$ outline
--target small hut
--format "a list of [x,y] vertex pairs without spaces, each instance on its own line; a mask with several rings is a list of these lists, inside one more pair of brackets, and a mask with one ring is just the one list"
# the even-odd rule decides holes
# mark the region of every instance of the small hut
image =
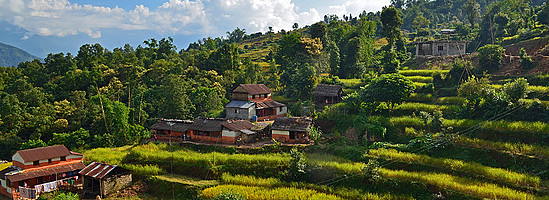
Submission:
[[271,129],[272,131],[272,138],[280,142],[285,143],[309,143],[308,135],[308,131],[312,123],[312,119],[309,117],[277,117],[274,122]]
[[132,174],[129,173],[129,171],[116,165],[111,165],[104,163],[93,162],[80,171],[79,174],[83,176],[83,185],[85,194],[92,194],[93,196],[100,195],[102,198],[109,194],[120,190],[132,184]]
[[313,93],[315,105],[326,105],[333,104],[341,102],[343,94],[342,86],[336,85],[318,84]]

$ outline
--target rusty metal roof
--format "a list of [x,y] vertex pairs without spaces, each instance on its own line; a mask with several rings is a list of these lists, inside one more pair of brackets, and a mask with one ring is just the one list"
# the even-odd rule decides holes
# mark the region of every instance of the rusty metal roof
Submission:
[[263,94],[268,94],[273,92],[268,88],[268,87],[263,84],[240,84],[240,88],[241,86],[247,93],[252,95]]
[[106,176],[112,171],[119,166],[115,165],[111,165],[104,163],[93,162],[80,171],[79,174],[86,176],[89,176],[98,179],[102,179]]
[[24,150],[17,151],[16,154],[19,154],[25,162],[30,162],[40,160],[47,160],[47,159],[59,157],[66,156],[70,155],[72,153],[63,145],[54,145],[56,146],[52,146],[36,148]]
[[239,131],[243,132],[247,134],[255,134],[255,132],[251,131],[250,131],[254,126],[255,125],[250,122],[246,120],[236,120],[232,121],[224,122],[221,124],[228,129],[232,131]]
[[60,173],[64,173],[82,169],[86,166],[81,162],[74,162],[72,163],[59,165],[55,165],[51,167],[45,167],[38,169],[25,170],[14,174],[7,174],[6,177],[12,182],[16,182],[24,180],[26,180],[38,177],[47,176]]
[[281,103],[274,101],[265,101],[261,102],[256,102],[256,105],[257,109],[272,108],[281,107],[285,107],[285,105]]

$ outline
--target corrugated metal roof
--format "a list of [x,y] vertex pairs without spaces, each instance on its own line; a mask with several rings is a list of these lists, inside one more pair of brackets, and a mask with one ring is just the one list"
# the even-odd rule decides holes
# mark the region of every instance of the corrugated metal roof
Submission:
[[268,108],[285,107],[285,105],[281,103],[274,101],[265,101],[263,102],[256,102],[256,105],[258,109]]
[[156,123],[151,126],[150,129],[157,130],[165,130],[182,132],[186,132],[193,123],[193,121],[187,120],[164,119],[159,119]]
[[342,94],[342,87],[338,85],[334,85],[318,84],[313,93],[313,96],[321,96],[336,97]]
[[190,128],[188,128],[192,130],[203,131],[222,131],[222,127],[221,123],[228,121],[226,120],[228,119],[216,118],[196,118],[194,122]]
[[295,131],[306,131],[310,127],[312,123],[312,119],[308,117],[277,117],[274,121],[274,122],[271,129],[274,130]]
[[119,166],[115,165],[111,165],[103,163],[93,162],[80,171],[79,174],[86,176],[89,176],[98,179],[102,179],[106,176],[113,170]]
[[254,105],[256,103],[249,101],[236,101],[234,100],[225,105],[226,108],[240,108],[247,109]]
[[43,160],[70,155],[72,153],[63,145],[57,145],[53,146],[43,147],[38,148],[23,150],[17,151],[16,154],[19,154],[25,162],[30,162],[39,160]]
[[222,125],[232,131],[237,131],[248,130],[255,126],[249,121],[245,120],[233,120],[235,121],[231,121],[223,122]]
[[273,92],[268,88],[268,87],[263,84],[240,84],[240,88],[241,86],[247,93],[252,95],[263,94],[268,94]]
[[1,179],[5,180],[6,178],[6,174],[11,173],[15,171],[21,170],[21,169],[13,165],[10,166],[2,170],[0,170],[0,179]]
[[44,167],[39,169],[33,170],[35,169],[21,171],[21,172],[9,175],[6,175],[7,179],[8,179],[12,182],[16,182],[33,178],[52,175],[55,174],[69,172],[82,169],[86,166],[81,162],[76,162],[74,163],[66,164],[53,166],[51,167]]

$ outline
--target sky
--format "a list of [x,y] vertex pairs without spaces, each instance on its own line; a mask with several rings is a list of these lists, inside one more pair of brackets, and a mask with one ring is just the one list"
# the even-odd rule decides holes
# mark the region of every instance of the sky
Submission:
[[44,58],[50,53],[69,53],[76,54],[81,45],[98,43],[109,50],[129,44],[135,47],[152,38],[160,39],[166,37],[172,37],[178,49],[186,49],[189,43],[208,37],[214,37],[226,36],[226,31],[231,31],[238,27],[245,30],[247,34],[259,32],[267,32],[269,27],[273,27],[273,31],[291,30],[294,23],[298,23],[300,27],[321,21],[326,14],[334,14],[339,16],[351,14],[355,17],[364,10],[368,12],[380,11],[383,6],[389,5],[390,0],[167,0],[31,0],[0,0],[0,42],[21,48],[36,56]]

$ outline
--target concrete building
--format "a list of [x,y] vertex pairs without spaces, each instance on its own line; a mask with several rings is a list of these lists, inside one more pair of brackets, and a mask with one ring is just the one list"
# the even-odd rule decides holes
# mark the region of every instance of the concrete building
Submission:
[[416,56],[444,56],[461,55],[465,55],[466,51],[466,47],[467,41],[458,41],[442,40],[440,41],[432,41],[420,42],[416,42]]
[[286,116],[287,112],[287,107],[283,104],[275,101],[271,99],[271,95],[272,91],[266,86],[263,84],[241,84],[232,91],[232,100],[229,104],[225,105],[227,118],[232,119],[242,119],[259,121],[272,120],[278,117]]

